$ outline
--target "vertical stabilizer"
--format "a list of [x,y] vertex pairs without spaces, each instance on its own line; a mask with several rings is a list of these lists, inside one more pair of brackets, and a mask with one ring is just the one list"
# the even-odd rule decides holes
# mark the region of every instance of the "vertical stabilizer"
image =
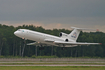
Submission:
[[74,29],[68,36],[68,38],[75,41],[75,43],[80,33],[80,31],[85,30],[94,30],[92,29],[82,28],[70,27]]
[[77,28],[73,28],[75,29],[68,35],[69,39],[76,41],[79,35],[81,30]]

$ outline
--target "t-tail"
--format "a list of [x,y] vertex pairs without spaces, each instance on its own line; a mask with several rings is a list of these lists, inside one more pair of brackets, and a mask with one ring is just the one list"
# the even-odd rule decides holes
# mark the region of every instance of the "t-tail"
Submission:
[[74,29],[68,36],[68,38],[76,42],[76,40],[77,40],[80,33],[80,31],[85,30],[89,30],[85,28],[82,28],[70,27]]

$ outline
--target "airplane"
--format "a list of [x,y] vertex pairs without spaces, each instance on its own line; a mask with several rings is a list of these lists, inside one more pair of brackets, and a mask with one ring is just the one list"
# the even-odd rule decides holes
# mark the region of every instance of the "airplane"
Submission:
[[85,28],[81,28],[73,27],[72,26],[73,30],[70,34],[67,34],[62,32],[61,31],[59,35],[60,37],[55,36],[43,33],[39,32],[26,29],[19,29],[13,33],[15,34],[15,35],[23,39],[35,41],[36,42],[30,43],[26,44],[28,45],[32,45],[41,46],[52,46],[67,47],[72,47],[84,45],[98,45],[102,43],[92,43],[80,42],[76,42],[76,40],[77,40],[80,33],[80,31],[84,30],[88,30]]

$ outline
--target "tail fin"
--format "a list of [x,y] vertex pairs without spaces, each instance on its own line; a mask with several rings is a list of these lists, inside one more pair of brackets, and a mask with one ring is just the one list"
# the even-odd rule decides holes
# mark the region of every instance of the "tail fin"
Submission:
[[80,33],[80,31],[84,30],[88,30],[86,28],[82,28],[70,27],[74,29],[69,35],[68,34],[69,39],[74,40],[76,42],[77,39]]

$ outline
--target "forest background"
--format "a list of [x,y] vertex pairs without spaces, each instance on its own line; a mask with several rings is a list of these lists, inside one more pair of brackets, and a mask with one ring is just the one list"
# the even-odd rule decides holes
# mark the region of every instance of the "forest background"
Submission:
[[[21,56],[26,57],[36,57],[36,48],[35,46],[31,46],[25,45],[24,47],[24,40],[20,38],[15,36],[14,33],[17,29],[23,28],[24,29],[28,29],[41,32],[44,33],[50,34],[52,35],[59,36],[59,33],[62,32],[69,34],[71,31],[72,30],[62,29],[52,29],[54,30],[48,29],[44,29],[44,28],[40,26],[41,27],[37,27],[32,25],[26,25],[15,27],[14,26],[2,25],[0,23],[0,58],[5,57],[23,57]],[[77,41],[80,42],[89,42],[102,43],[102,45],[92,45],[86,46],[86,45],[84,46],[70,47],[64,50],[61,49],[61,47],[58,47],[54,46],[52,51],[52,47],[46,46],[45,46],[44,50],[40,50],[40,47],[37,47],[37,56],[50,56],[50,57],[52,56],[60,58],[63,57],[99,57],[104,58],[105,56],[105,33],[97,31],[98,32],[82,32],[82,30]],[[34,41],[26,40],[26,43],[30,43]]]

